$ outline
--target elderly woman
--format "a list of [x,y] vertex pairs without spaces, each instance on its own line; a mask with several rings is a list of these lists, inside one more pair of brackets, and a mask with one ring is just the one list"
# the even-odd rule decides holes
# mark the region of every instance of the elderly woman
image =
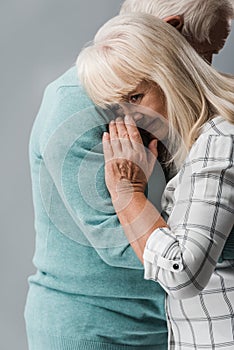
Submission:
[[[183,37],[179,37],[174,28],[150,15],[142,14],[136,15],[130,14],[116,17],[105,24],[96,35],[94,43],[82,51],[77,60],[80,79],[92,100],[98,105],[105,108],[114,103],[121,103],[126,114],[125,118],[119,117],[110,123],[108,133],[104,132],[103,139],[106,183],[119,219],[127,237],[139,259],[144,263],[145,278],[157,281],[168,294],[166,306],[170,339],[170,349],[234,349],[234,260],[222,261],[222,253],[229,249],[233,237],[234,213],[234,197],[233,193],[234,177],[234,79],[219,74],[203,60],[199,56]],[[157,143],[158,139],[168,145],[170,157],[168,163],[175,163],[179,173],[167,183],[162,200],[164,215],[161,215],[145,196],[146,185],[157,157]],[[152,128],[155,137],[145,149],[133,115],[139,107],[137,119],[144,114],[144,106],[151,121],[164,120],[164,133],[156,128]],[[133,114],[127,104],[134,105],[135,111]]]

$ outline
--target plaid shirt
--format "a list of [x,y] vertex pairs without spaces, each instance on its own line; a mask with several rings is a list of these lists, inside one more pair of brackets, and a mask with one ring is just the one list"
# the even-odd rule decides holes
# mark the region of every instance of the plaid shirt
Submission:
[[234,225],[234,125],[218,116],[205,124],[199,137],[191,149],[180,171],[167,185],[162,198],[162,208],[168,216],[168,228],[157,228],[148,239],[144,253],[145,279],[149,279],[159,282],[168,294],[166,304],[169,333],[169,348],[178,350],[205,349],[222,349],[229,350],[234,349],[234,260],[228,260],[218,263],[219,259],[228,237]]

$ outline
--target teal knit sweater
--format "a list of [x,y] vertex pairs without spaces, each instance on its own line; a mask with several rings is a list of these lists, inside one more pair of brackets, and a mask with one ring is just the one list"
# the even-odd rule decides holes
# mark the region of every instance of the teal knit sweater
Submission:
[[76,70],[73,66],[69,71],[48,86],[45,92],[42,104],[32,130],[30,141],[30,160],[35,217],[36,245],[34,260],[37,272],[29,278],[29,290],[25,310],[25,316],[29,347],[30,350],[124,350],[130,349],[147,350],[167,350],[167,330],[164,309],[164,292],[158,284],[143,279],[143,267],[136,257],[125,237],[111,203],[104,179],[104,163],[101,140],[111,116],[95,107],[82,89],[76,77]]

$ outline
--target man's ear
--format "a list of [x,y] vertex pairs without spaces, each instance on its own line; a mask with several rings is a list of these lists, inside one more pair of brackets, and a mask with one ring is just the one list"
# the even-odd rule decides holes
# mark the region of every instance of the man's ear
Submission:
[[170,24],[174,27],[175,27],[180,33],[183,27],[184,22],[182,16],[176,15],[172,16],[169,16],[165,18],[163,18],[164,21]]

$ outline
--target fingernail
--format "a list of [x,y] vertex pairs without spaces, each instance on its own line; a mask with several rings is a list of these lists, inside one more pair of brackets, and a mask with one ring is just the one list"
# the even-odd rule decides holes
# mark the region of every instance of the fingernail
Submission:
[[120,117],[117,117],[115,121],[118,122],[122,122],[124,120]]
[[130,122],[134,121],[133,120],[131,116],[130,115],[126,115],[125,117],[125,121]]

